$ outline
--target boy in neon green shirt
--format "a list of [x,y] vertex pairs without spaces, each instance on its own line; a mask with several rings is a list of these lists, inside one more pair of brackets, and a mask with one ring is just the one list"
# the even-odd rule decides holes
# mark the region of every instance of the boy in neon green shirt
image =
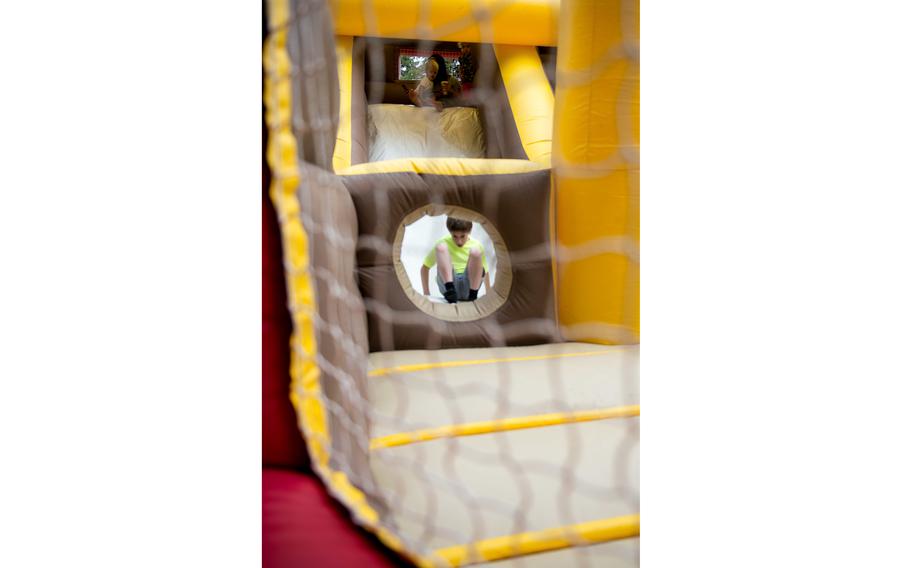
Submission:
[[424,295],[429,295],[429,269],[438,262],[437,273],[437,285],[448,303],[460,301],[475,301],[482,281],[486,284],[488,291],[490,287],[487,261],[484,249],[480,242],[470,237],[473,222],[449,217],[445,222],[450,235],[440,238],[427,255],[421,268],[421,279]]

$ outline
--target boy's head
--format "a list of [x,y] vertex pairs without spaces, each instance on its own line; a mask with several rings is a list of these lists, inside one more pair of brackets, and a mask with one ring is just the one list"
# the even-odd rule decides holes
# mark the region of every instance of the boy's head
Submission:
[[446,226],[452,237],[455,244],[459,247],[463,247],[469,238],[471,231],[473,225],[471,221],[459,219],[451,217],[447,217]]

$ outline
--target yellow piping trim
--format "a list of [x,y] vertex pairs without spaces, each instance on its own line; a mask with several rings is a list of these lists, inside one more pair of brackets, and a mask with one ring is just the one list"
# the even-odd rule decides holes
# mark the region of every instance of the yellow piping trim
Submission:
[[[499,560],[582,545],[589,545],[636,537],[640,535],[640,514],[634,514],[561,527],[482,540],[466,545],[461,545],[437,549],[433,554],[449,566],[456,567],[475,562]],[[428,563],[421,566],[432,566]]]
[[296,140],[291,128],[291,61],[286,48],[289,22],[289,8],[287,0],[268,0],[270,31],[264,47],[263,64],[266,73],[263,97],[266,107],[266,121],[270,132],[266,158],[272,172],[270,195],[280,219],[287,282],[288,300],[294,326],[291,354],[291,399],[298,416],[313,467],[333,495],[351,511],[363,526],[374,533],[385,545],[417,563],[427,563],[427,559],[408,550],[399,538],[379,523],[378,513],[369,505],[364,494],[350,482],[344,473],[332,470],[330,466],[331,438],[319,380],[320,371],[316,363],[316,344],[313,316],[316,310],[313,283],[310,276],[308,237],[299,217],[300,205],[295,194],[300,182]]
[[614,408],[580,411],[564,413],[554,413],[503,419],[499,420],[451,425],[416,431],[392,434],[372,439],[370,443],[371,450],[398,446],[450,437],[469,436],[524,429],[608,419],[640,416],[640,405],[630,405]]
[[532,46],[494,45],[494,50],[500,69],[505,89],[523,148],[529,160],[549,168],[551,164],[551,158],[554,112],[554,96],[536,48]]
[[399,173],[403,172],[461,176],[524,173],[549,169],[549,165],[538,164],[527,160],[509,159],[455,158],[404,158],[398,159],[358,164],[336,172],[340,176],[347,176],[380,173]]
[[336,36],[335,43],[340,96],[339,123],[333,157],[333,168],[336,172],[350,167],[352,159],[352,125],[351,121],[353,66],[353,36]]
[[267,122],[270,132],[267,154],[267,159],[273,174],[270,192],[281,224],[288,293],[288,302],[293,314],[294,327],[291,369],[292,379],[291,397],[303,417],[303,423],[310,431],[306,438],[310,455],[318,466],[328,463],[328,432],[320,400],[319,370],[315,363],[316,344],[312,318],[315,307],[313,287],[309,271],[309,254],[308,237],[297,214],[301,209],[295,193],[301,179],[296,160],[297,153],[296,140],[291,129],[291,62],[286,50],[288,14],[286,2],[274,0],[270,2],[270,22],[272,30],[266,41],[263,65],[266,71],[264,97],[267,108]]
[[369,371],[368,376],[387,376],[393,374],[402,374],[438,368],[449,368],[498,363],[504,363],[576,357],[603,355],[612,351],[596,351],[517,357],[480,359],[478,360],[450,361],[402,365],[376,369]]

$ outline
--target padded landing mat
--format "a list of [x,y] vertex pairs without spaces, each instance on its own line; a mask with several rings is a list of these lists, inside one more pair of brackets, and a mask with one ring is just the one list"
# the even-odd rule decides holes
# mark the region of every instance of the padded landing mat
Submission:
[[[372,472],[389,507],[396,531],[412,548],[431,556],[434,550],[455,565],[504,558],[490,566],[508,566],[530,552],[522,566],[560,566],[585,565],[585,559],[570,560],[575,554],[584,555],[590,565],[599,565],[599,554],[620,566],[637,564],[638,506],[638,347],[570,343],[498,349],[471,349],[375,353],[370,356],[369,395],[374,410],[371,457]],[[555,550],[574,545],[585,546],[585,551]],[[511,542],[500,538],[522,534]],[[558,533],[563,526],[577,528]],[[600,530],[615,525],[620,529]]]

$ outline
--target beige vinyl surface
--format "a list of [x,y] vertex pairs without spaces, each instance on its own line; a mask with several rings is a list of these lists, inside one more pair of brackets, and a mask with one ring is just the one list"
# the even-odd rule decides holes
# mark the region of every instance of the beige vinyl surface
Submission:
[[[627,417],[529,428],[469,436],[450,437],[398,446],[373,449],[370,466],[381,492],[390,505],[396,532],[415,550],[428,551],[485,539],[638,513],[638,417]],[[375,353],[370,355],[369,394],[375,412],[372,437],[432,427],[575,410],[589,410],[638,404],[638,346],[611,346],[571,343],[496,349],[464,349]],[[637,561],[637,538],[586,547],[590,565],[633,566]],[[500,560],[488,566],[563,566],[586,565],[569,550],[528,555],[519,565]],[[380,374],[407,365],[435,365],[430,368]],[[597,553],[611,560],[607,565],[599,563]],[[439,366],[453,362],[468,363],[452,367]]]
[[638,404],[638,346],[610,346],[582,343],[563,343],[523,347],[400,351],[371,353],[369,357],[369,372],[413,365],[438,365],[453,362],[478,362],[456,367],[438,367],[368,377],[369,399],[374,410],[372,438],[399,432],[453,424],[549,413],[615,407]]

